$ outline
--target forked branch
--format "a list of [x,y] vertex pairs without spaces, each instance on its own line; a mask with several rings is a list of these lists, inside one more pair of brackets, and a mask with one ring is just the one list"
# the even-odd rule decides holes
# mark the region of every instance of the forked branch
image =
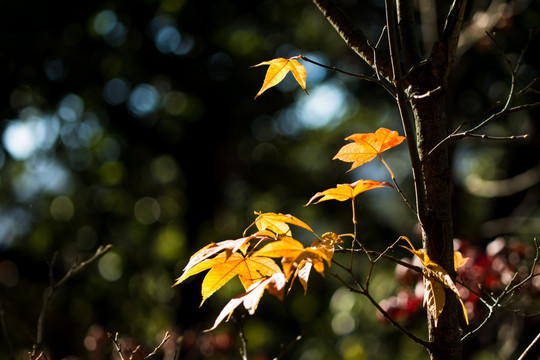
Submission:
[[37,324],[37,330],[36,341],[38,346],[41,347],[43,341],[44,323],[45,315],[52,300],[56,292],[63,284],[89,265],[101,257],[113,247],[109,243],[108,245],[99,247],[96,251],[93,256],[86,260],[81,262],[77,261],[73,264],[66,274],[58,281],[55,280],[53,272],[53,266],[56,259],[56,253],[49,265],[49,278],[50,284],[43,294],[43,301]]

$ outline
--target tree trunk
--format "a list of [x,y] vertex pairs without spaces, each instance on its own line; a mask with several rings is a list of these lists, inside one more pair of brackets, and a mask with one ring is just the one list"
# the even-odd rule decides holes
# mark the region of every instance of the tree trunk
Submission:
[[[446,89],[449,72],[454,61],[467,0],[454,0],[448,11],[441,37],[434,45],[428,60],[420,63],[421,56],[417,38],[414,34],[415,24],[412,0],[385,0],[387,15],[387,28],[389,39],[390,55],[373,45],[362,33],[334,0],[313,0],[323,14],[352,49],[383,78],[396,86],[396,97],[406,132],[413,132],[408,116],[409,110],[406,105],[408,99],[412,108],[416,130],[416,147],[413,134],[407,133],[416,189],[418,218],[422,226],[423,248],[431,259],[445,269],[451,277],[455,278],[453,259],[453,232],[452,209],[450,199],[450,161],[447,147],[442,146],[430,154],[431,150],[448,134],[448,121],[445,110],[446,104]],[[459,302],[451,291],[447,290],[444,308],[435,327],[433,320],[428,313],[429,335],[429,344],[428,349],[432,360],[458,360],[462,359],[461,332],[459,320],[462,315]],[[399,51],[396,42],[396,33],[399,33],[401,44]],[[397,13],[397,22],[393,16]]]
[[[446,148],[427,156],[430,150],[441,140],[446,136],[445,99],[445,95],[442,90],[439,93],[412,103],[417,130],[419,155],[421,162],[425,189],[426,211],[420,215],[423,230],[422,237],[424,249],[432,260],[443,267],[454,279],[455,275],[453,261],[453,227],[450,196],[450,160]],[[438,320],[437,328],[434,325],[433,320],[429,317],[429,339],[432,344],[430,351],[432,359],[461,359],[460,325],[458,320],[461,315],[458,301],[453,293],[447,289],[445,306]]]
[[[451,196],[451,161],[447,147],[440,147],[432,153],[429,152],[448,135],[449,122],[446,116],[446,94],[447,80],[450,64],[447,44],[441,43],[436,43],[430,59],[425,65],[418,68],[411,78],[408,89],[416,127],[417,145],[423,180],[425,205],[423,209],[419,209],[419,217],[422,227],[422,235],[423,247],[430,259],[444,268],[451,277],[455,279],[454,261],[453,254],[453,226]],[[436,328],[428,312],[429,338],[431,343],[430,354],[432,360],[462,359],[461,330],[459,319],[462,315],[460,305],[455,295],[447,288],[445,304]]]

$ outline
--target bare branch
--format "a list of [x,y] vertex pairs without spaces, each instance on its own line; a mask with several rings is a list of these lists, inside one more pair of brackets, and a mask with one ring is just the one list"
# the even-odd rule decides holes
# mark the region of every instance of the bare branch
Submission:
[[490,32],[492,30],[502,17],[506,10],[510,5],[503,0],[492,0],[491,2],[485,11],[478,11],[473,14],[471,21],[467,23],[462,32],[459,40],[457,53],[458,57],[464,53],[480,39],[486,35],[486,32]]
[[[351,49],[357,53],[366,63],[388,80],[392,81],[392,71],[389,57],[385,53],[382,57],[379,50],[378,52],[366,37],[361,30],[359,30],[349,17],[345,13],[339,5],[333,0],[313,0],[314,3],[337,31]],[[377,66],[375,60],[377,57]],[[377,56],[374,55],[377,51]]]
[[157,354],[158,351],[162,348],[165,343],[170,337],[170,333],[167,331],[164,336],[162,340],[154,349],[151,353],[144,357],[144,359],[148,359]]
[[457,49],[463,20],[464,12],[467,4],[467,0],[454,0],[448,14],[442,36],[442,40],[445,44],[447,49],[447,58],[446,77],[456,58]]
[[416,64],[421,60],[421,51],[416,29],[416,24],[414,15],[413,2],[412,0],[396,0],[397,8],[397,15],[399,32],[403,51],[404,64],[406,68],[410,68]]
[[302,335],[298,335],[297,337],[284,346],[282,344],[282,349],[279,355],[272,360],[277,360],[281,359],[286,352],[291,349],[294,345],[302,340]]
[[405,137],[407,138],[407,145],[412,167],[412,172],[415,189],[416,203],[416,207],[415,211],[420,225],[422,226],[422,218],[426,211],[423,174],[421,170],[421,164],[415,137],[415,133],[412,119],[407,104],[409,99],[406,95],[399,57],[397,41],[395,17],[394,13],[395,9],[393,1],[389,0],[385,0],[386,21],[388,29],[388,40],[389,44],[393,78],[396,89],[396,102],[399,110]]
[[385,90],[395,99],[395,94],[392,88],[385,82],[380,79],[374,78],[369,76],[357,74],[342,70],[333,66],[328,66],[315,61],[304,56],[300,54],[300,58],[303,60],[324,68],[329,70],[353,77],[371,82],[381,86]]
[[513,285],[514,281],[518,275],[517,271],[512,278],[507,284],[502,292],[497,296],[488,296],[490,297],[489,301],[482,301],[488,310],[488,314],[480,324],[474,329],[465,334],[461,339],[462,341],[470,336],[475,334],[487,323],[494,313],[496,309],[506,306],[509,301],[511,301],[514,294],[518,289],[535,277],[540,275],[540,273],[535,273],[536,266],[540,257],[540,249],[538,239],[534,238],[535,249],[536,249],[535,257],[531,266],[528,276],[518,283]]
[[246,360],[248,359],[247,350],[247,339],[244,332],[243,327],[245,321],[245,317],[243,314],[240,319],[240,321],[236,316],[232,315],[232,318],[238,330],[241,341],[242,346],[240,349],[240,353],[242,360]]
[[[528,40],[522,50],[515,66],[513,66],[491,34],[487,34],[492,40],[497,50],[503,58],[510,74],[510,88],[503,106],[500,110],[495,112],[475,126],[468,130],[459,132],[464,124],[459,125],[454,131],[442,140],[430,150],[426,158],[443,146],[448,146],[465,137],[478,137],[493,140],[510,140],[523,138],[527,137],[527,134],[504,137],[494,137],[483,134],[478,134],[477,131],[484,127],[489,123],[511,112],[524,111],[540,106],[539,102],[511,107],[511,104],[517,94],[523,91],[516,91],[516,76],[522,64],[525,53],[532,42],[533,36],[531,32]],[[533,86],[529,83],[528,87]]]
[[108,244],[108,245],[99,247],[91,258],[85,261],[81,262],[76,261],[64,276],[57,282],[55,282],[53,271],[53,266],[57,255],[55,254],[49,266],[49,277],[50,285],[44,292],[42,305],[37,324],[37,330],[36,341],[39,346],[41,346],[43,339],[44,322],[46,311],[47,311],[51,301],[57,290],[67,281],[76,274],[98,259],[111,249],[112,245]]
[[540,339],[540,332],[535,338],[529,345],[521,355],[518,359],[519,360],[524,360],[529,351],[532,349],[536,342],[538,342]]

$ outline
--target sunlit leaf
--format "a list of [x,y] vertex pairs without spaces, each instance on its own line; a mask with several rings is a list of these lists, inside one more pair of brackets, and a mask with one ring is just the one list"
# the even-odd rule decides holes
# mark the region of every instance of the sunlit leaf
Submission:
[[[247,289],[255,282],[273,274],[282,271],[273,260],[267,257],[250,256],[246,257],[238,253],[234,253],[227,257],[220,255],[216,258],[207,260],[212,263],[211,268],[203,280],[201,293],[203,297],[202,303],[216,291],[233,278],[238,275],[243,285]],[[219,257],[223,261],[218,263],[214,260]]]
[[445,288],[449,289],[456,295],[462,306],[463,313],[467,324],[468,324],[468,313],[457,288],[451,277],[442,266],[439,265],[430,259],[427,253],[420,249],[416,250],[408,238],[404,236],[401,237],[409,243],[411,248],[402,246],[417,256],[423,266],[424,292],[424,306],[426,306],[434,322],[434,326],[437,326],[439,317],[443,310],[446,299]]
[[461,252],[457,251],[455,251],[454,254],[454,268],[456,272],[457,270],[465,265],[469,259],[468,257],[464,258]]
[[389,183],[385,182],[380,182],[372,180],[359,180],[350,184],[338,184],[337,187],[328,189],[321,192],[316,193],[309,201],[306,205],[311,204],[315,199],[320,198],[315,203],[319,203],[323,201],[330,200],[345,201],[351,199],[355,197],[359,194],[366,191],[377,188],[386,187],[392,187]]
[[280,83],[290,71],[298,83],[307,94],[306,85],[306,71],[303,65],[293,58],[288,59],[282,58],[276,58],[272,60],[263,62],[251,67],[256,67],[264,65],[269,65],[265,77],[263,84],[261,88],[255,97],[256,98],[268,89]]
[[216,243],[212,243],[207,245],[192,255],[187,265],[183,270],[183,274],[176,281],[172,286],[176,286],[189,277],[207,269],[211,267],[211,262],[208,262],[203,265],[198,265],[206,260],[223,251],[226,251],[226,257],[230,256],[233,252],[239,251],[245,254],[246,249],[252,239],[262,239],[275,236],[271,232],[265,231],[259,231],[250,236],[244,237],[234,240],[227,240]]
[[[298,241],[288,236],[283,236],[277,241],[268,243],[262,248],[253,254],[253,256],[282,258],[282,263],[283,271],[287,279],[292,277],[291,286],[297,276],[306,290],[311,267],[321,274],[324,274],[324,261],[330,266],[333,253],[333,246],[330,247],[329,240],[316,242],[314,245],[306,248]],[[303,269],[306,265],[307,268]]]
[[273,232],[278,235],[284,235],[291,236],[291,232],[288,224],[289,224],[301,227],[313,233],[313,230],[305,223],[292,215],[288,214],[274,213],[270,212],[268,213],[254,212],[258,216],[255,221],[257,228],[261,231],[265,230],[269,230]]
[[244,294],[239,295],[229,301],[220,313],[214,323],[213,327],[206,331],[210,331],[214,329],[224,320],[228,320],[235,309],[241,304],[243,304],[246,310],[252,315],[253,315],[263,294],[265,289],[280,299],[282,299],[286,281],[283,273],[279,272],[274,274],[268,278],[259,281],[251,285]]
[[393,147],[398,145],[405,140],[405,137],[399,136],[397,132],[389,130],[385,128],[380,128],[374,133],[363,133],[353,134],[345,139],[354,141],[342,147],[335,156],[334,159],[338,159],[345,162],[353,162],[349,171],[354,169],[370,161],[383,152]]

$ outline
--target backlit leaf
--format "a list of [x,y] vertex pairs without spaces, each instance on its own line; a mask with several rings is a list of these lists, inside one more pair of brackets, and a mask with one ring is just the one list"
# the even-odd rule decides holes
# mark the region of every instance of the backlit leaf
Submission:
[[237,296],[229,301],[219,314],[212,328],[206,331],[210,331],[216,328],[224,319],[228,319],[235,309],[241,304],[243,304],[246,310],[252,315],[253,315],[263,294],[265,289],[266,289],[272,294],[281,299],[282,299],[286,280],[283,273],[276,273],[266,279],[261,280],[251,285],[245,293]]
[[384,187],[392,187],[389,183],[385,182],[380,182],[372,180],[359,180],[350,184],[338,184],[336,188],[331,188],[315,194],[309,201],[306,205],[311,204],[315,199],[320,198],[315,203],[319,203],[323,201],[330,200],[345,201],[351,199],[355,197],[359,194],[366,191],[377,188]]
[[291,236],[291,232],[288,224],[295,225],[303,228],[313,233],[314,233],[312,229],[305,223],[292,215],[288,214],[274,213],[270,212],[268,213],[254,212],[258,216],[255,221],[257,228],[261,231],[265,230],[269,230],[273,232],[278,235],[284,235]]
[[383,152],[391,148],[400,144],[406,138],[402,136],[399,136],[397,132],[389,130],[385,128],[380,128],[374,133],[363,133],[353,134],[345,139],[354,141],[342,147],[338,152],[333,159],[338,159],[345,162],[353,162],[349,171],[354,169],[370,161]]
[[293,58],[288,59],[282,58],[277,58],[272,60],[263,62],[251,67],[256,67],[264,65],[269,65],[265,77],[263,84],[261,88],[255,97],[256,98],[268,89],[280,83],[290,71],[298,83],[307,94],[306,85],[306,71],[303,65]]
[[455,251],[454,254],[454,268],[456,272],[459,268],[460,268],[466,264],[469,259],[468,257],[466,258],[464,258],[461,252],[457,251]]
[[[322,241],[317,241],[311,246],[305,248],[299,241],[287,236],[283,236],[277,241],[268,243],[262,248],[253,254],[253,256],[282,258],[282,262],[283,272],[288,280],[292,276],[291,287],[297,275],[306,290],[310,271],[312,267],[319,273],[324,275],[324,261],[330,266],[333,253],[333,244],[340,241],[334,238],[335,243],[329,239]],[[326,233],[327,237],[334,233]]]
[[[237,252],[228,257],[222,256],[226,253],[224,253],[213,259],[206,260],[212,263],[211,269],[204,278],[202,285],[202,290],[203,302],[216,291],[233,278],[238,275],[243,285],[246,289],[255,282],[273,274],[282,271],[273,260],[267,257],[261,257],[253,256],[245,257]],[[218,257],[222,262],[214,261]]]
[[[445,288],[450,289],[456,295],[462,306],[463,313],[467,324],[468,324],[468,315],[467,310],[462,300],[458,290],[452,279],[445,269],[430,259],[427,253],[425,253],[422,249],[416,250],[408,238],[404,236],[401,237],[409,243],[411,248],[402,246],[417,256],[423,266],[424,292],[424,306],[426,306],[434,322],[434,326],[436,327],[438,322],[439,316],[443,310],[445,303]],[[456,257],[455,252],[453,257]]]
[[271,232],[265,231],[259,231],[250,236],[244,237],[234,240],[227,240],[216,243],[212,243],[207,245],[192,255],[188,263],[184,269],[182,276],[177,279],[173,286],[176,286],[189,277],[207,269],[213,266],[211,262],[207,262],[203,265],[198,265],[206,260],[219,253],[225,250],[227,258],[233,252],[239,251],[245,254],[246,249],[252,239],[263,239],[275,236]]

